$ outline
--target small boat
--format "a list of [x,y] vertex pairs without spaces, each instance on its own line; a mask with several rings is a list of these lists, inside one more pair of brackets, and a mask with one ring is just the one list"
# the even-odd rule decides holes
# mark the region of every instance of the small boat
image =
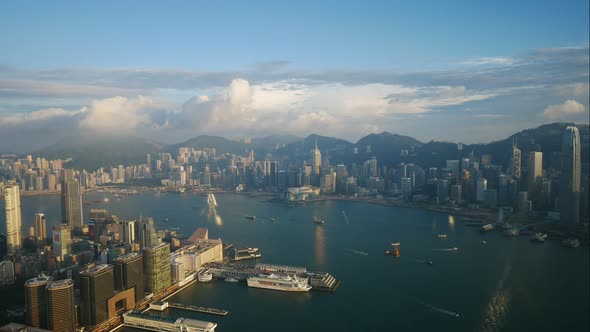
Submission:
[[235,278],[231,277],[228,277],[224,279],[224,281],[229,282],[235,283],[240,281],[239,280]]
[[315,216],[314,215],[313,222],[315,224],[323,224],[326,222],[322,219],[318,218]]
[[486,232],[491,231],[495,229],[495,226],[492,224],[487,224],[482,226],[481,226],[480,230],[483,232]]
[[447,235],[445,234],[438,234],[437,237],[440,238],[447,238]]
[[167,222],[170,220],[167,218],[166,218],[162,221]]
[[578,239],[574,238],[569,238],[562,241],[562,243],[563,246],[574,248],[578,247],[581,243]]
[[531,241],[536,242],[544,242],[547,237],[547,234],[543,233],[535,233],[535,234],[531,236]]
[[277,220],[274,218],[269,219],[273,222],[274,222]]
[[248,215],[244,217],[247,219],[252,220],[256,219],[256,216],[252,215]]
[[483,240],[481,240],[480,243],[485,244],[487,244],[487,241]]
[[398,257],[400,256],[400,252],[399,249],[400,243],[392,243],[393,250],[391,251],[386,251],[386,254],[391,255],[394,257]]
[[428,259],[424,262],[428,265],[430,266],[434,265],[433,264],[432,260]]

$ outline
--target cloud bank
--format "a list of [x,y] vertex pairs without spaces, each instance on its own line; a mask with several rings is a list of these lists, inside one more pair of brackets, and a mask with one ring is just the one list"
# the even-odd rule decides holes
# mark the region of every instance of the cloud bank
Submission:
[[[587,122],[589,65],[588,49],[587,45],[577,48],[534,49],[523,56],[488,57],[464,60],[458,68],[441,71],[419,72],[395,72],[391,70],[355,70],[347,69],[320,71],[293,69],[288,62],[279,61],[257,64],[239,71],[216,72],[148,69],[106,69],[76,68],[35,71],[0,66],[0,151],[29,150],[42,144],[50,144],[67,133],[92,131],[102,133],[129,133],[167,142],[176,142],[201,134],[211,134],[229,137],[277,134],[294,134],[303,136],[313,132],[354,140],[370,133],[384,130],[412,136],[423,140],[440,139],[468,142],[497,139],[517,127],[522,129],[557,120]],[[492,121],[504,121],[509,117],[511,126],[489,126]]]

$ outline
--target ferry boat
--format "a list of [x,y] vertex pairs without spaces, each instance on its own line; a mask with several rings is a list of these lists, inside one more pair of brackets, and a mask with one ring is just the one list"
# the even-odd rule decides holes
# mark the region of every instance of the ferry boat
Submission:
[[563,245],[567,247],[575,248],[578,247],[581,243],[578,239],[574,238],[569,238],[562,241],[562,245]]
[[199,271],[197,275],[197,279],[198,281],[203,283],[212,281],[213,279],[213,275],[209,269],[201,269],[201,271]]
[[323,219],[317,218],[315,215],[313,219],[314,224],[323,224],[326,222]]
[[509,229],[504,232],[504,235],[508,237],[514,237],[519,235],[520,234],[520,230],[518,228],[514,228],[514,227]]
[[250,277],[246,280],[249,287],[261,288],[266,289],[282,291],[297,292],[305,292],[309,291],[312,287],[308,283],[308,279],[295,276],[282,275],[270,274],[271,275],[264,274],[260,274],[262,275]]
[[543,233],[535,233],[535,234],[531,236],[531,241],[538,242],[544,242],[547,237],[547,234]]
[[481,226],[480,230],[483,232],[486,232],[491,231],[495,229],[495,226],[492,224],[487,224],[482,226]]
[[256,216],[252,215],[248,215],[244,217],[247,219],[252,220],[256,219]]

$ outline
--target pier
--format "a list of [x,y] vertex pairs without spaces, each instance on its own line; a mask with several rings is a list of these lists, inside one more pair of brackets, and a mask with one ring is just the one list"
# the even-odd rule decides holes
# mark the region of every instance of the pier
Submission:
[[226,310],[199,306],[190,305],[186,305],[178,303],[168,303],[168,307],[171,308],[187,310],[198,312],[215,315],[224,316],[226,316],[230,313]]

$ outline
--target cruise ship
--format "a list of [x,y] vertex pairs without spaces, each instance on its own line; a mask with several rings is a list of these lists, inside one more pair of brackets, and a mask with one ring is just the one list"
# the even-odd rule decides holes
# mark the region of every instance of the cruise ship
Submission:
[[270,274],[270,275],[263,274],[247,278],[247,283],[249,287],[268,289],[281,291],[298,292],[305,292],[309,291],[312,287],[308,283],[308,278],[301,278],[294,276]]

